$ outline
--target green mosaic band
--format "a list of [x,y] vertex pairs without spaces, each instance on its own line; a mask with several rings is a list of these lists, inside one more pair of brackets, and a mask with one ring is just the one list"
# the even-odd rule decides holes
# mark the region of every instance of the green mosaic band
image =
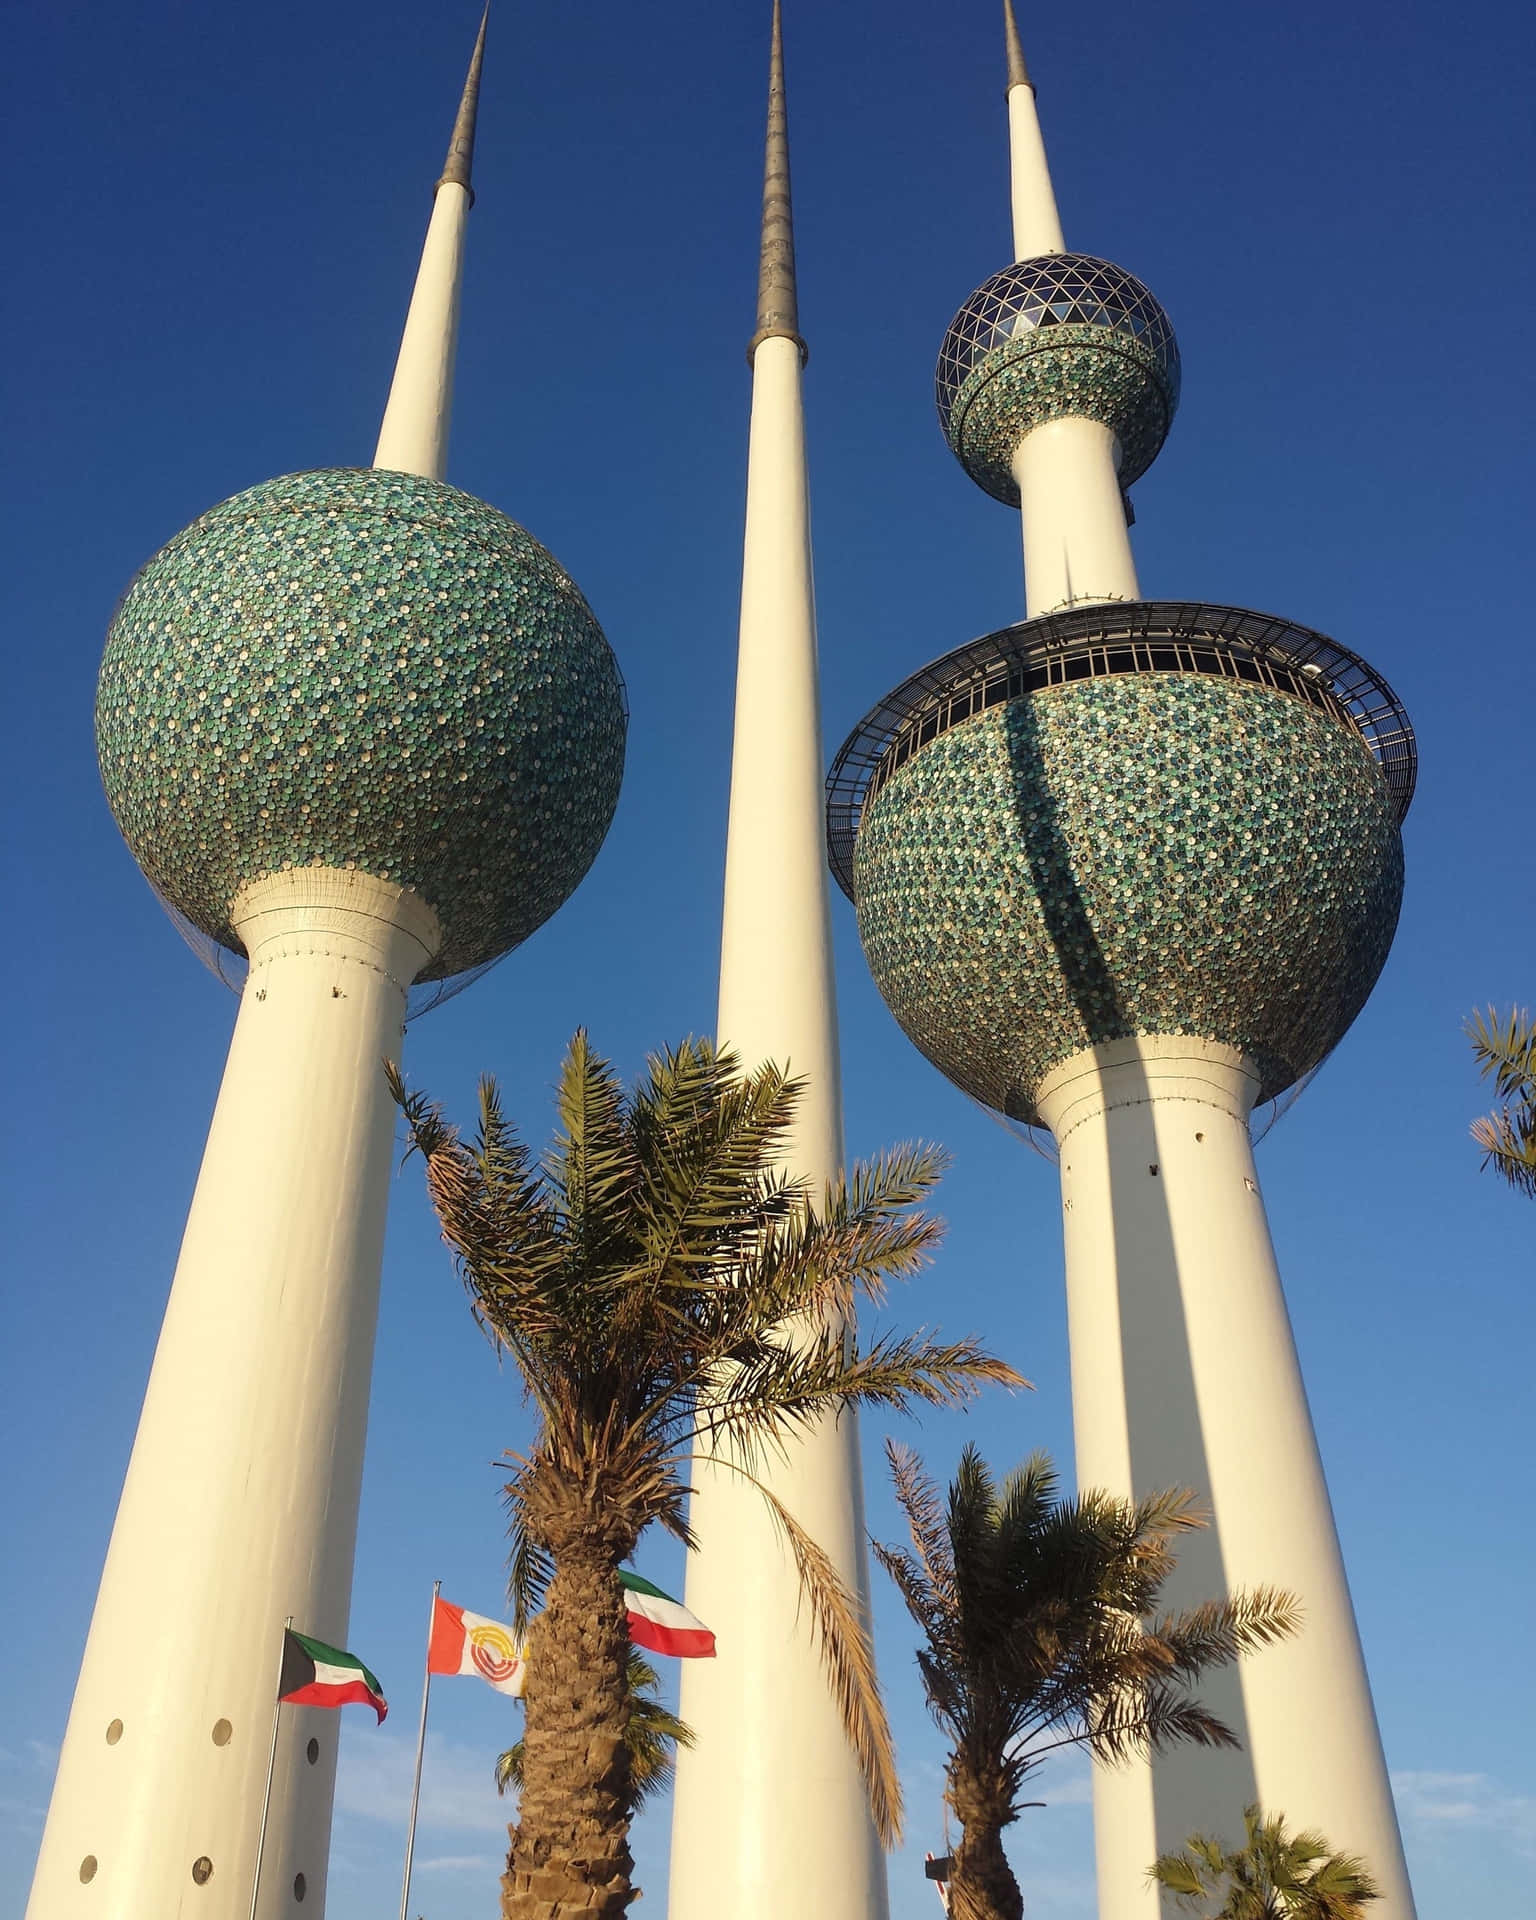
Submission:
[[1381,770],[1353,726],[1283,692],[1197,673],[1120,674],[1016,697],[941,733],[897,770],[866,804],[853,855],[854,891],[864,952],[881,993],[912,1042],[956,1085],[998,1111],[1032,1121],[1034,1093],[1047,1072],[1087,1046],[1136,1034],[1186,1034],[1235,1046],[1257,1063],[1268,1099],[1322,1061],[1361,1008],[1385,962],[1400,908],[1404,867],[1396,811]]
[[1126,489],[1148,469],[1168,436],[1175,402],[1157,355],[1141,340],[1100,326],[1061,325],[1020,334],[992,351],[961,384],[946,423],[948,442],[970,477],[991,496],[1015,508],[1021,501],[1012,469],[1013,455],[1026,435],[1048,421],[1071,417],[1097,420],[1116,435],[1121,446],[1120,483]]
[[265,874],[313,864],[360,871],[416,889],[439,915],[446,943],[428,979],[480,965],[523,941],[569,897],[596,855],[615,810],[624,763],[626,707],[619,669],[589,605],[546,549],[495,508],[436,481],[392,471],[339,469],[283,476],[222,502],[167,544],[133,580],[108,633],[97,698],[97,746],[106,795],[133,855],[160,893],[202,933],[238,952],[228,912],[239,887]]

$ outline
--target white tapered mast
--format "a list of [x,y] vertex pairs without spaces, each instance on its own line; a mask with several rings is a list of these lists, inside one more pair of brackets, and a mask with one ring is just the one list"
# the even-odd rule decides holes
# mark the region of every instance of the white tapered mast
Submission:
[[[805,354],[797,305],[779,5],[774,8],[757,321],[749,353],[753,385],[734,741],[726,863],[718,1035],[749,1070],[770,1059],[806,1081],[786,1167],[819,1187],[842,1168],[841,1098],[823,819],[823,767],[801,377]],[[691,1521],[699,1547],[689,1558],[687,1604],[717,1632],[717,1658],[684,1664],[680,1710],[698,1744],[678,1754],[668,1911],[671,1920],[884,1920],[885,1876],[856,1761],[843,1733],[787,1555],[757,1491],[727,1469],[704,1464],[695,1470]],[[854,1592],[868,1594],[857,1422],[851,1413],[818,1425],[756,1470],[823,1548]]]
[[471,180],[479,93],[489,7],[486,1],[443,171],[436,188],[430,220],[373,463],[375,467],[410,473],[438,480],[445,478],[452,405],[453,378],[467,218],[474,199]]
[[1038,117],[1035,91],[1024,56],[1012,0],[1003,0],[1008,71],[1007,92],[1010,144],[1011,197],[1015,259],[1020,260],[1066,251]]
[[[1011,465],[1020,496],[1027,614],[1031,618],[1068,607],[1102,601],[1135,601],[1141,594],[1128,532],[1128,513],[1119,478],[1119,448],[1110,430],[1095,420],[1068,416],[1037,426],[1016,448]],[[1014,258],[1025,260],[1066,251],[1038,117],[1034,86],[1025,60],[1012,0],[1004,0]]]

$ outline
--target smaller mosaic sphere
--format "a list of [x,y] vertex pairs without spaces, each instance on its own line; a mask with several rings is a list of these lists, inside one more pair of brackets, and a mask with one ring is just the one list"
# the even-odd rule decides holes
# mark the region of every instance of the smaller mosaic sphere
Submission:
[[108,634],[97,695],[97,749],[106,796],[136,861],[167,902],[213,941],[240,952],[229,912],[242,886],[272,873],[313,865],[359,871],[416,890],[438,915],[445,944],[423,979],[440,979],[491,960],[520,943],[564,902],[595,858],[616,807],[624,760],[626,707],[618,668],[592,610],[547,549],[495,508],[439,482],[394,471],[342,469],[290,474],[215,506],[153,556],[127,589]]
[[1160,304],[1142,283],[1113,263],[1083,254],[1063,253],[1017,262],[989,278],[964,304],[946,333],[936,372],[936,401],[946,440],[972,479],[993,497],[1017,507],[1020,498],[1010,463],[1020,443],[1036,426],[1073,416],[1098,421],[1115,433],[1121,449],[1119,480],[1126,489],[1147,470],[1162,446],[1177,408],[1180,386],[1180,358],[1171,323]]
[[863,949],[880,992],[912,1042],[957,1086],[998,1111],[1032,1122],[1037,1088],[1051,1070],[1085,1048],[1133,1035],[1179,1034],[1221,1042],[1254,1061],[1267,1099],[1319,1064],[1357,1015],[1385,962],[1398,916],[1404,874],[1397,811],[1381,769],[1352,725],[1280,690],[1195,673],[1143,672],[1092,679],[1011,698],[939,733],[895,770],[866,803],[853,852],[853,888]]

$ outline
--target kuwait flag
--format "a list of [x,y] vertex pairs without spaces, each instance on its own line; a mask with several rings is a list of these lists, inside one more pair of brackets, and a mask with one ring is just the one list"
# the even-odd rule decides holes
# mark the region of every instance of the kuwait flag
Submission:
[[376,1677],[352,1654],[287,1628],[280,1676],[279,1701],[337,1709],[350,1702],[373,1706],[380,1724],[389,1710]]
[[526,1672],[524,1653],[507,1626],[437,1598],[434,1603],[427,1664],[429,1673],[443,1675],[477,1674],[496,1690],[513,1697],[524,1696]]
[[659,1654],[687,1658],[716,1656],[715,1635],[684,1606],[629,1569],[619,1569],[619,1578],[624,1588],[630,1638],[637,1645]]

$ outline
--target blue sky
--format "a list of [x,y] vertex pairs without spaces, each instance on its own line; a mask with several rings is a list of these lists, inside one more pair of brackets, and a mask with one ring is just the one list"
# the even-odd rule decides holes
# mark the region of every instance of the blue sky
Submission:
[[[1459,1027],[1474,1003],[1530,998],[1531,643],[1522,587],[1530,538],[1530,16],[1502,0],[1234,7],[1105,1],[1023,20],[1069,241],[1143,276],[1173,315],[1186,367],[1181,417],[1136,498],[1142,588],[1283,612],[1363,653],[1406,699],[1422,749],[1404,918],[1384,979],[1336,1055],[1259,1153],[1425,1920],[1518,1910],[1536,1867],[1530,1664],[1504,1651],[1531,1589],[1529,1365],[1536,1210],[1481,1176],[1466,1127],[1483,1100]],[[95,777],[90,710],[103,629],[133,568],[206,505],[280,471],[368,460],[475,17],[474,1],[272,0],[258,9],[54,0],[10,13],[0,126],[10,151],[3,623],[12,645],[5,727],[8,1055],[0,1529],[9,1654],[0,1672],[0,1916],[19,1915],[97,1578],[235,1008],[167,923],[117,837]],[[610,839],[578,895],[522,952],[410,1031],[409,1072],[460,1110],[487,1068],[537,1138],[562,1045],[579,1022],[623,1065],[713,1019],[739,556],[767,4],[690,0],[646,8],[502,0],[488,52],[450,478],[523,520],[582,584],[622,661],[633,709],[628,780]],[[1001,55],[994,0],[789,0],[787,33],[828,746],[912,667],[1022,613],[1017,522],[964,480],[933,420],[931,366],[950,313],[1008,254]],[[504,1557],[493,1459],[527,1432],[514,1386],[477,1339],[410,1168],[391,1215],[351,1638],[398,1703],[381,1735],[358,1715],[345,1734],[331,1890],[333,1920],[392,1910],[429,1583],[478,1611],[497,1611]],[[910,1433],[941,1472],[971,1435],[1000,1466],[1041,1445],[1071,1460],[1059,1222],[1052,1170],[917,1057],[876,997],[842,899],[836,905],[850,1148],[935,1137],[954,1152],[941,1265],[899,1303],[907,1318],[982,1333],[1038,1384]],[[485,1688],[438,1687],[413,1913],[450,1920],[486,1912],[505,1814],[487,1783],[514,1710]],[[896,1604],[879,1595],[880,1652],[909,1789],[911,1846],[892,1866],[896,1920],[934,1913],[916,1861],[939,1840],[938,1763]],[[1014,1847],[1032,1916],[1082,1920],[1093,1911],[1085,1777],[1046,1778]],[[664,1814],[637,1838],[650,1913],[663,1897]],[[881,1425],[866,1431],[875,1530],[897,1528],[876,1470]],[[660,1549],[645,1564],[670,1586],[682,1569]]]

